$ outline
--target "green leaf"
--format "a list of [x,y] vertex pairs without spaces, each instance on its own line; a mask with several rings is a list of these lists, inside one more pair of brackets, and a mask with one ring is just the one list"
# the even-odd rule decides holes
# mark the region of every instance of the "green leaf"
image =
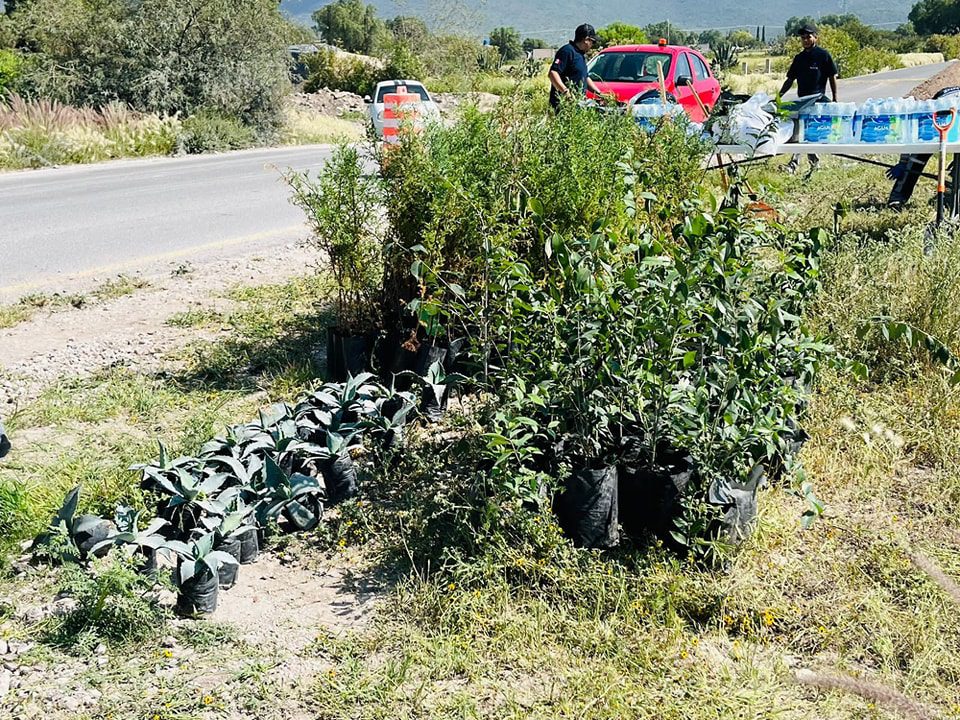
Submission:
[[684,354],[683,361],[683,365],[685,369],[689,368],[695,364],[697,355],[696,351],[690,351]]

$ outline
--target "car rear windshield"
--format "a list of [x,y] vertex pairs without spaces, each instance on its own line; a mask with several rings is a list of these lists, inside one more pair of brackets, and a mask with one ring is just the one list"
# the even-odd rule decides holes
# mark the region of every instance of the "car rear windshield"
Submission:
[[664,77],[668,76],[672,58],[671,54],[652,52],[603,52],[594,59],[589,68],[591,76],[596,80],[607,82],[649,82],[658,81],[657,64],[663,64]]
[[[425,102],[430,100],[429,96],[426,90],[422,85],[414,84],[406,84],[399,87],[405,87],[408,93],[419,94],[421,101]],[[398,86],[395,84],[382,86],[378,91],[376,101],[378,103],[384,103],[384,95],[395,92]]]

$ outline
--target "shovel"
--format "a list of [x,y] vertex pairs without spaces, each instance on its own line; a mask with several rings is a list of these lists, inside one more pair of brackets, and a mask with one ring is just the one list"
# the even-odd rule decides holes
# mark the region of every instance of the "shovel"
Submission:
[[946,111],[941,111],[946,117],[946,123],[941,123],[938,118],[938,112],[933,112],[933,125],[939,134],[939,160],[938,177],[936,227],[939,228],[943,220],[945,203],[947,154],[947,140],[948,134],[956,121],[957,114],[955,109],[951,108]]

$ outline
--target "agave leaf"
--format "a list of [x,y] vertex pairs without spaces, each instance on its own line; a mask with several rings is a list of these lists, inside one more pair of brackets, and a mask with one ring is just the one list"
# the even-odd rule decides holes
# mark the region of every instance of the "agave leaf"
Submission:
[[164,545],[164,547],[172,551],[178,555],[184,558],[192,557],[191,547],[184,542],[177,540],[169,540]]
[[182,560],[179,566],[178,572],[180,584],[182,586],[197,575],[197,561],[193,560]]
[[80,485],[77,485],[66,494],[64,501],[54,520],[55,525],[59,521],[65,522],[68,528],[72,525],[74,516],[78,507],[80,490]]
[[213,549],[215,542],[215,533],[210,532],[198,538],[194,543],[194,557],[199,558],[206,557]]
[[208,557],[217,561],[221,564],[234,565],[238,564],[238,560],[233,556],[223,551],[214,550],[216,551],[211,552]]
[[289,484],[289,480],[286,474],[272,458],[268,456],[264,460],[264,464],[266,475],[265,482],[267,487],[271,489],[275,489]]

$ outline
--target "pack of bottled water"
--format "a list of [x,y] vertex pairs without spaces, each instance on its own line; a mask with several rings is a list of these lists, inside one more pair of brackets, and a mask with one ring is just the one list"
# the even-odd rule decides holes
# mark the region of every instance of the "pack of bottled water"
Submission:
[[798,115],[799,133],[800,142],[815,143],[846,144],[855,142],[854,121],[857,111],[857,105],[853,103],[817,103],[802,110]]

